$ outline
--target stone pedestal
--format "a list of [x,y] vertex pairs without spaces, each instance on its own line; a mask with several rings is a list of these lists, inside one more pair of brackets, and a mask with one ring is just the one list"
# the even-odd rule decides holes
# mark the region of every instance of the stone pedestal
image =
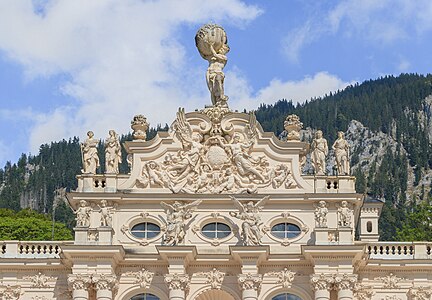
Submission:
[[339,244],[348,245],[354,244],[353,243],[354,239],[353,234],[353,229],[349,227],[339,227],[338,230],[338,240]]
[[88,238],[88,233],[89,227],[76,227],[73,229],[75,233],[74,245],[83,245],[87,244]]
[[112,239],[114,231],[113,231],[112,227],[108,226],[100,226],[102,227],[98,227],[98,244],[103,245],[111,245],[112,243]]
[[327,227],[317,227],[314,229],[315,237],[315,245],[328,245],[329,243],[329,228]]

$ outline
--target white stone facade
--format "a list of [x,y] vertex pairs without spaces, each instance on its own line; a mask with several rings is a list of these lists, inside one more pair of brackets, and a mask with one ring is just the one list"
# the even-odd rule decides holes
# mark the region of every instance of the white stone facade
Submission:
[[[130,175],[113,172],[98,174],[88,168],[78,178],[78,189],[66,195],[77,216],[74,242],[47,242],[3,241],[0,254],[0,299],[33,299],[164,300],[237,300],[386,299],[432,299],[432,243],[406,243],[378,242],[378,220],[383,203],[365,201],[364,196],[355,192],[355,178],[350,176],[302,175],[302,168],[310,145],[299,141],[297,132],[289,132],[287,141],[278,140],[273,133],[264,132],[253,114],[237,113],[228,108],[223,90],[223,76],[218,79],[216,70],[211,71],[213,106],[198,111],[187,113],[180,109],[170,131],[158,133],[152,141],[145,141],[145,131],[148,126],[143,116],[136,116],[134,140],[124,144],[131,167]],[[298,131],[301,127],[298,117],[291,115],[286,126]],[[99,158],[92,156],[95,165]],[[360,240],[355,239],[357,229]]]

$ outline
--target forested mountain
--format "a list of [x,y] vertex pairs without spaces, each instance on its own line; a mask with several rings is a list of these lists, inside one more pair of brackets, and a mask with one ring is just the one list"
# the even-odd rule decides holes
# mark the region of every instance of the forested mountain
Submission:
[[[431,193],[430,183],[432,178],[432,115],[432,75],[404,74],[397,77],[388,76],[354,85],[336,93],[295,105],[291,101],[281,100],[272,105],[261,105],[255,113],[265,131],[273,131],[277,136],[283,132],[283,122],[288,114],[297,114],[305,125],[303,135],[307,142],[315,129],[321,129],[328,140],[328,144],[332,145],[336,137],[337,131],[344,131],[351,146],[351,156],[352,172],[357,178],[357,190],[386,200],[385,206],[381,219],[382,240],[392,240],[398,238],[407,238],[406,234],[402,236],[397,234],[396,229],[408,226],[410,216],[416,213],[416,204],[422,200],[429,200]],[[0,172],[0,208],[8,208],[18,210],[23,207],[30,207],[42,213],[52,213],[55,189],[63,187],[70,189],[76,188],[76,174],[80,174],[81,164],[80,147],[78,137],[73,139],[42,145],[38,155],[27,157],[24,153],[17,163],[8,163]],[[55,219],[63,222],[72,228],[73,216],[66,203],[60,203],[55,209]],[[129,170],[124,152],[120,170],[123,174]],[[99,143],[102,173],[104,165],[103,143]],[[156,130],[167,130],[167,127],[152,129],[148,137],[154,136]],[[131,139],[130,135],[121,136],[122,142]],[[329,159],[330,167],[333,162]]]

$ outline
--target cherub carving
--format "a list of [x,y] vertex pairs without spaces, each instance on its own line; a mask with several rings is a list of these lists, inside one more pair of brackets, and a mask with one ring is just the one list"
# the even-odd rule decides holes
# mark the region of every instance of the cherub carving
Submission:
[[112,207],[107,207],[107,201],[105,200],[101,200],[101,205],[99,207],[101,215],[100,216],[100,225],[103,226],[112,226],[112,218],[111,211],[115,209]]
[[230,196],[236,207],[238,208],[239,212],[230,212],[230,215],[239,219],[243,221],[242,226],[242,233],[241,233],[244,245],[260,245],[262,236],[261,234],[260,227],[262,224],[261,219],[259,213],[263,208],[263,206],[269,198],[269,195],[263,198],[255,204],[252,200],[248,202],[244,205],[234,197]]
[[85,200],[81,200],[80,203],[80,207],[75,211],[76,217],[75,219],[77,224],[76,223],[77,227],[88,227],[90,224],[90,215],[92,210],[91,208],[87,206],[87,202]]
[[197,200],[187,204],[183,204],[177,201],[175,201],[173,205],[163,202],[161,202],[161,206],[164,208],[167,215],[167,226],[165,234],[164,243],[167,245],[177,245],[183,242],[185,235],[185,221],[192,217],[192,213],[197,207],[201,202],[201,200]]
[[340,207],[338,207],[338,225],[342,227],[350,227],[351,225],[352,211],[348,206],[348,202],[346,201],[342,201]]
[[315,212],[315,216],[316,226],[319,227],[327,227],[327,219],[328,209],[326,206],[326,202],[324,201],[320,201],[316,207]]
[[177,113],[177,117],[175,121],[172,125],[171,130],[174,131],[176,136],[181,142],[183,147],[183,151],[179,151],[179,159],[173,161],[174,163],[167,168],[168,173],[172,175],[173,179],[177,182],[180,182],[192,173],[197,173],[200,165],[201,158],[203,154],[204,147],[201,142],[203,138],[201,134],[192,132],[191,126],[187,123],[184,109],[180,108]]

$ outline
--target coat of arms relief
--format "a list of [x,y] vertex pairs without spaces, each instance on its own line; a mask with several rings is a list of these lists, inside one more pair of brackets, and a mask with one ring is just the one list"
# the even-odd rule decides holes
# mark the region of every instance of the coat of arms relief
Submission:
[[144,189],[159,188],[168,188],[174,193],[194,193],[203,194],[207,193],[218,194],[223,193],[230,194],[257,193],[258,189],[264,188],[271,189],[295,189],[298,185],[291,172],[291,162],[271,162],[264,151],[255,149],[258,141],[258,125],[254,114],[240,114],[231,112],[227,107],[214,106],[186,115],[183,109],[179,109],[177,116],[170,129],[173,139],[178,141],[182,148],[177,151],[167,152],[163,157],[152,160],[144,161],[140,175],[136,180],[136,187]]

